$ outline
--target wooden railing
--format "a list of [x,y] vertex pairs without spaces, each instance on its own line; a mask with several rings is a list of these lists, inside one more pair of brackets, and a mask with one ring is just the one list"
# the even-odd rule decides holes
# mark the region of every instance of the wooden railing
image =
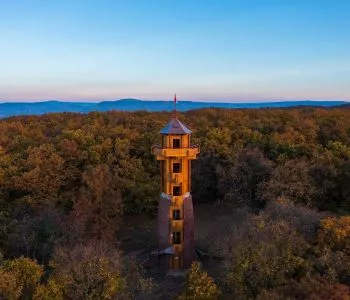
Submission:
[[157,145],[152,147],[152,151],[154,155],[165,157],[186,157],[195,158],[196,156],[200,151],[199,147],[196,145],[190,145],[189,147],[177,148],[164,148],[159,145]]

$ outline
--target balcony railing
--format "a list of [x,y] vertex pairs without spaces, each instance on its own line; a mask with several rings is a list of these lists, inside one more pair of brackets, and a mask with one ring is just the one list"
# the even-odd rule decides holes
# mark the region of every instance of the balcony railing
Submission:
[[159,145],[157,145],[152,147],[152,151],[155,155],[163,157],[191,157],[195,158],[198,153],[200,153],[200,151],[199,146],[195,145],[190,145],[189,147],[173,148],[164,148]]
[[164,149],[190,149],[188,148],[192,149],[194,148],[198,149],[200,148],[199,145],[195,144],[191,144],[190,146],[186,147],[180,147],[176,148],[170,147],[164,147],[158,144],[157,145],[153,145],[152,148],[153,150],[153,148]]

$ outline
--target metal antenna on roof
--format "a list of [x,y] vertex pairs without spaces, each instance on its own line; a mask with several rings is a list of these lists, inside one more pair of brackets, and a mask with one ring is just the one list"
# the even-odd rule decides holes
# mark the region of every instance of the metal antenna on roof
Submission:
[[176,106],[177,102],[176,93],[174,96],[174,105],[173,118],[176,119],[177,119],[177,111]]

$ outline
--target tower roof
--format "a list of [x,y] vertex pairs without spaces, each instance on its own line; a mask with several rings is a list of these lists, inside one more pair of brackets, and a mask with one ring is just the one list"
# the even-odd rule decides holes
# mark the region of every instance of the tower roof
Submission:
[[159,132],[162,134],[168,135],[172,134],[177,135],[191,134],[193,132],[187,128],[184,124],[177,119],[175,118],[174,118]]

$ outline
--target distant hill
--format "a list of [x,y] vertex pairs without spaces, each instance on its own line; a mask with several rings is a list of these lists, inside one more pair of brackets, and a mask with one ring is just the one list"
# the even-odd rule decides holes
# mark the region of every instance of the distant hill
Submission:
[[340,108],[349,109],[350,109],[350,103],[348,102],[346,103],[341,105]]
[[[98,103],[84,102],[72,102],[50,101],[38,102],[30,103],[26,102],[4,103],[0,103],[0,118],[19,115],[38,115],[47,113],[70,112],[87,113],[93,111],[107,111],[111,110],[134,111],[144,110],[151,111],[171,111],[173,108],[173,101],[146,101],[135,99],[120,99],[122,100],[110,101],[103,101]],[[177,104],[177,110],[182,111],[204,108],[279,108],[303,106],[334,107],[344,105],[350,105],[348,102],[342,101],[314,101],[306,100],[304,101],[292,101],[276,102],[254,103],[227,103],[205,102],[179,101]]]

